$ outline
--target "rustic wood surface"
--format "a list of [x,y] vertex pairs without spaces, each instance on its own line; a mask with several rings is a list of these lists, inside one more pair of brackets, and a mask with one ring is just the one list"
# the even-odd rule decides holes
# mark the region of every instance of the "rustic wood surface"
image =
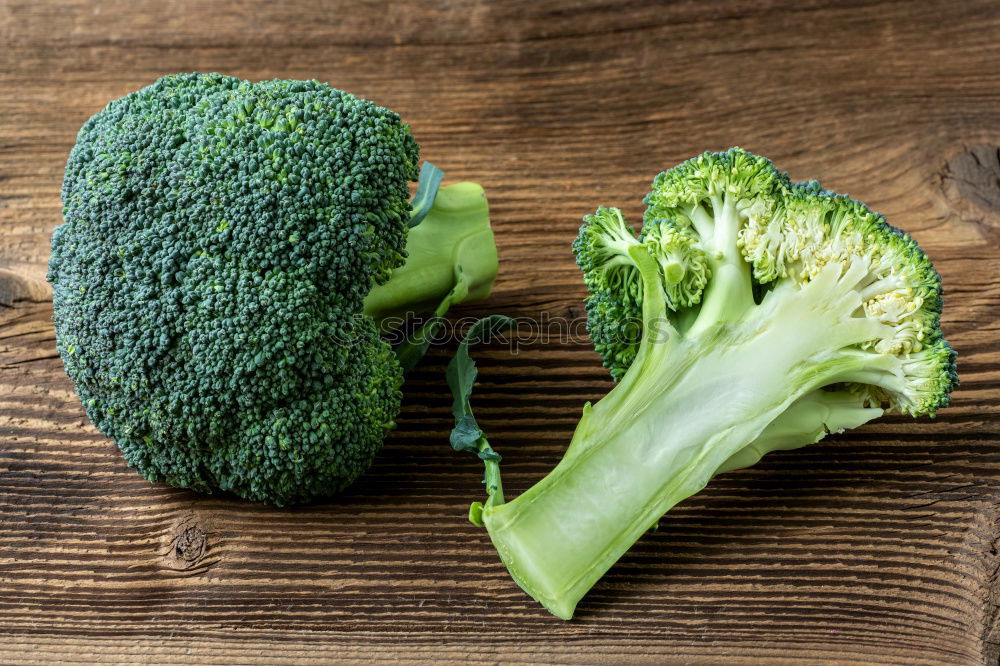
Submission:
[[[1000,299],[1000,7],[996,2],[752,1],[659,3],[635,0],[349,2],[0,0],[0,420],[0,664],[65,662],[221,664],[385,661],[617,663],[760,663],[997,664],[1000,659]],[[465,315],[499,311],[525,317],[579,317],[584,291],[569,249],[581,216],[599,204],[619,205],[636,220],[652,175],[697,152],[739,145],[771,157],[796,178],[813,178],[869,203],[916,237],[943,274],[947,305],[942,327],[959,352],[962,383],[951,406],[932,421],[891,417],[801,451],[771,455],[755,468],[722,476],[671,513],[659,532],[645,536],[585,599],[574,622],[557,621],[524,595],[506,574],[484,532],[466,521],[467,503],[482,496],[479,465],[447,446],[450,417],[442,376],[448,350],[435,350],[409,383],[399,426],[369,476],[344,498],[315,507],[281,510],[149,484],[125,466],[114,444],[89,425],[56,356],[44,275],[50,229],[59,222],[61,169],[80,125],[106,103],[171,71],[216,70],[248,78],[319,78],[393,108],[410,122],[426,156],[454,176],[484,183],[490,198],[503,268],[491,303],[458,311]],[[612,385],[585,342],[555,342],[484,351],[476,408],[504,460],[505,485],[516,494],[542,476],[559,459],[584,401],[600,397]]]

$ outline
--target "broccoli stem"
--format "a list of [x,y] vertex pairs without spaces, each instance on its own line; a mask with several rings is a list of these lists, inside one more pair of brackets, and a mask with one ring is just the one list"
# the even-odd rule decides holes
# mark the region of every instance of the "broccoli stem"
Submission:
[[[619,430],[604,427],[610,416],[600,402],[585,412],[578,427],[583,441],[575,440],[566,456],[549,475],[516,499],[483,511],[483,521],[499,554],[518,584],[559,618],[570,619],[578,601],[655,521],[677,503],[701,490],[722,465],[761,436],[772,422],[782,422],[791,401],[784,390],[767,391],[767,386],[781,387],[777,371],[766,377],[753,360],[766,357],[765,345],[754,345],[744,351],[744,369],[727,374],[723,368],[737,359],[718,357],[716,363],[691,360],[688,371],[640,411],[632,412],[631,424]],[[710,416],[697,414],[693,405],[707,404],[709,395],[726,408]],[[816,425],[812,415],[800,414],[807,429]],[[770,442],[780,445],[783,427],[777,427]],[[812,389],[813,382],[802,379],[799,394]],[[695,356],[696,345],[684,345],[689,359]]]
[[[473,502],[470,507],[468,520],[478,527],[484,527],[483,516],[484,509],[502,505],[505,501],[498,459],[484,459],[484,475],[483,482],[487,492],[487,499],[485,503],[479,502]],[[492,452],[492,448],[484,435],[477,443],[478,452],[488,451]]]
[[[700,491],[723,462],[754,439],[786,406],[783,395],[751,398],[757,383],[752,378],[703,375],[696,360],[685,377],[646,405],[624,429],[609,430],[602,426],[607,415],[600,402],[584,414],[577,431],[585,433],[549,475],[516,499],[484,512],[484,522],[503,561],[522,588],[559,618],[570,619],[579,600],[655,521],[681,500]],[[692,417],[692,409],[706,394],[731,407],[711,418]]]
[[429,210],[419,202],[426,199],[418,196],[414,203],[415,212],[426,211],[421,221],[408,231],[406,249],[408,257],[405,264],[394,271],[387,282],[372,288],[364,302],[364,312],[377,320],[383,329],[397,327],[408,313],[436,312],[444,302],[446,307],[462,302],[486,299],[498,270],[497,254],[489,219],[488,205],[482,188],[478,184],[463,182],[438,189]]
[[753,442],[731,456],[716,470],[716,474],[753,466],[769,452],[799,448],[818,442],[828,434],[858,427],[883,415],[884,409],[864,406],[864,397],[844,391],[817,390],[799,399],[767,426]]
[[735,205],[730,197],[713,197],[714,220],[699,206],[692,211],[692,219],[699,231],[705,229],[706,244],[709,248],[708,261],[713,277],[705,289],[700,310],[691,328],[692,333],[703,331],[719,322],[737,320],[754,305],[750,267],[743,259],[737,245],[737,233],[740,226],[740,217]]
[[[483,509],[482,519],[503,561],[522,588],[557,616],[569,620],[579,600],[629,547],[672,506],[702,489],[733,456],[758,441],[776,447],[790,441],[782,437],[789,429],[798,435],[868,420],[876,412],[856,412],[857,402],[837,408],[835,399],[806,415],[822,387],[856,377],[867,361],[848,350],[871,336],[878,322],[852,317],[861,300],[850,288],[861,275],[831,266],[802,288],[775,289],[741,321],[726,318],[683,334],[662,328],[650,335],[653,321],[666,315],[655,262],[646,252],[629,250],[644,280],[644,337],[637,357],[621,382],[601,402],[586,407],[565,457],[550,474],[513,501]],[[715,405],[711,414],[698,413],[698,405]]]

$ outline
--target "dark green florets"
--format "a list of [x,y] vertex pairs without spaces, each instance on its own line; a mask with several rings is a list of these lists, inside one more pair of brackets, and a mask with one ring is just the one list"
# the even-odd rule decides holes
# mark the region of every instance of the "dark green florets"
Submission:
[[409,208],[408,182],[417,176],[418,146],[397,114],[319,82],[278,80],[253,83],[219,75],[172,75],[110,104],[84,125],[68,161],[62,193],[65,223],[53,235],[49,279],[53,285],[58,351],[93,424],[117,441],[128,462],[149,479],[204,491],[227,490],[249,498],[281,505],[338,492],[368,467],[398,411],[402,378],[397,361],[370,318],[359,315],[367,292],[403,263]]
[[641,305],[611,290],[595,290],[586,298],[587,329],[593,345],[615,381],[619,381],[632,364],[638,352],[642,336],[642,310]]
[[586,301],[588,331],[595,348],[602,357],[615,380],[619,380],[635,358],[641,337],[641,303],[642,287],[641,278],[628,254],[628,248],[639,244],[634,231],[624,220],[619,209],[600,207],[595,213],[584,217],[580,232],[572,247],[591,294]]

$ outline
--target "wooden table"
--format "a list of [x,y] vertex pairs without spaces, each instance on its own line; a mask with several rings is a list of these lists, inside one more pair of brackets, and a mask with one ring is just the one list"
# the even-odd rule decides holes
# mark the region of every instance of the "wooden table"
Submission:
[[[1000,6],[995,2],[644,2],[376,2],[113,2],[2,0],[0,4],[0,492],[0,663],[63,662],[217,664],[379,660],[456,662],[997,664],[1000,657],[1000,434],[1000,157]],[[441,378],[449,349],[435,350],[409,383],[399,426],[369,476],[343,498],[315,507],[281,510],[149,484],[125,466],[116,447],[88,423],[56,356],[44,275],[50,230],[60,221],[59,189],[64,161],[79,126],[106,103],[171,71],[215,70],[247,78],[319,78],[393,108],[410,122],[427,158],[456,178],[482,182],[489,194],[503,266],[492,303],[455,312],[578,318],[584,289],[569,249],[581,216],[599,204],[619,205],[636,221],[652,175],[693,154],[738,145],[770,157],[797,179],[813,178],[867,202],[918,239],[943,275],[947,302],[943,328],[960,354],[961,389],[935,421],[891,417],[801,451],[772,455],[754,469],[723,475],[642,539],[581,604],[576,621],[559,622],[522,594],[503,569],[485,534],[466,521],[467,504],[482,497],[478,464],[448,449],[449,400]],[[538,479],[559,459],[583,404],[604,394],[612,384],[585,342],[554,342],[482,353],[479,417],[504,457],[505,485],[516,494]]]

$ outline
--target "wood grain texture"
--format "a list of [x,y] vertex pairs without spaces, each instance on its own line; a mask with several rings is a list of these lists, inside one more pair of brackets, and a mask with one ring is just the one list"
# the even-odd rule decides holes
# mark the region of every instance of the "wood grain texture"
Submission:
[[[350,2],[0,1],[0,302],[13,305],[0,311],[0,663],[68,662],[222,664],[386,661],[476,663],[997,664],[1000,659],[1000,252],[1000,11],[995,2],[744,1],[659,3],[637,0]],[[448,349],[435,350],[409,383],[400,425],[369,475],[342,500],[284,511],[149,484],[125,466],[115,446],[89,425],[57,358],[43,282],[50,230],[59,220],[61,171],[79,126],[106,103],[169,72],[210,69],[248,78],[318,78],[392,107],[410,122],[426,156],[454,176],[485,184],[503,264],[493,301],[459,313],[580,317],[583,288],[569,249],[581,216],[599,204],[618,205],[635,220],[652,175],[697,152],[737,145],[767,155],[797,178],[813,178],[865,201],[918,238],[944,277],[947,302],[943,328],[960,354],[961,385],[951,406],[932,421],[891,417],[800,451],[771,455],[755,468],[721,476],[670,513],[658,532],[646,535],[584,600],[573,623],[556,621],[522,593],[504,571],[484,532],[466,522],[467,505],[482,494],[478,464],[446,446],[450,417],[442,376]],[[552,343],[483,351],[476,407],[504,461],[505,485],[516,494],[542,476],[560,458],[584,401],[599,398],[612,384],[584,343]]]

